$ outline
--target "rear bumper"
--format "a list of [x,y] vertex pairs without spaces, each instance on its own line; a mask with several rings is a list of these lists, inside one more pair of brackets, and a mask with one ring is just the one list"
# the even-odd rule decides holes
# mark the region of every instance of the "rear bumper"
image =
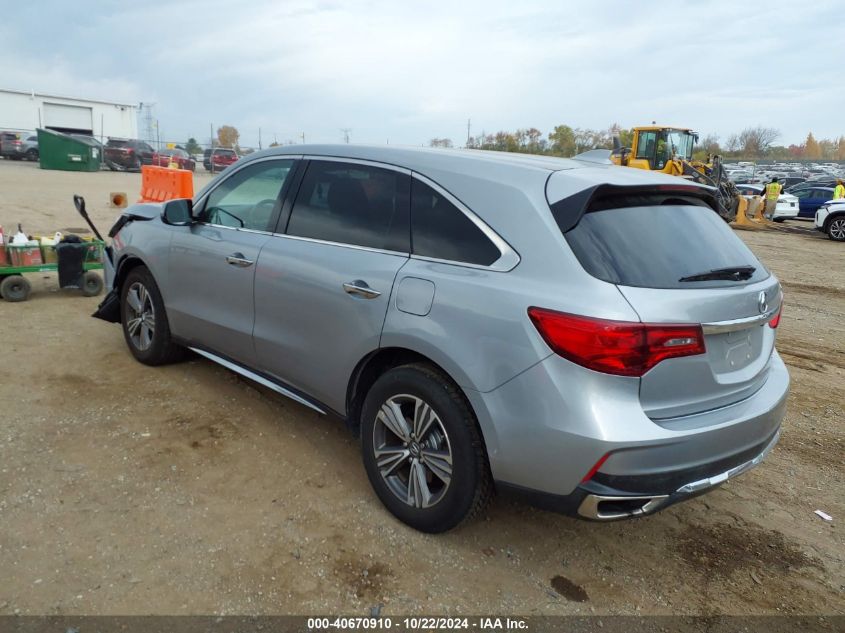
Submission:
[[[777,439],[788,393],[789,373],[776,351],[767,366],[768,378],[758,391],[742,401],[710,411],[658,423],[645,416],[639,400],[639,380],[606,376],[576,366],[554,355],[492,392],[467,392],[482,427],[493,476],[501,490],[516,492],[537,505],[580,517],[591,514],[581,507],[588,495],[611,497],[664,497],[647,510],[651,512],[700,493],[748,468],[738,468],[766,454]],[[588,482],[582,479],[602,457],[606,460]]]
[[[606,522],[645,516],[708,492],[730,479],[740,475],[760,464],[779,441],[780,433],[779,429],[749,459],[742,456],[748,452],[735,455],[731,466],[724,470],[724,462],[720,465],[715,462],[705,475],[701,469],[663,473],[629,480],[616,478],[625,488],[617,488],[602,482],[600,476],[581,484],[570,495],[553,495],[498,482],[500,492],[547,510],[589,520]],[[667,487],[668,479],[686,482],[680,485]]]

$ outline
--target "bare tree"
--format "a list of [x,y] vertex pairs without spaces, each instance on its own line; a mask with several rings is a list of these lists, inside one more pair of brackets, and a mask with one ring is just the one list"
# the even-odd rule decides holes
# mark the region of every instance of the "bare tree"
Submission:
[[768,128],[761,126],[750,128],[746,128],[738,136],[739,145],[741,149],[746,156],[759,156],[765,153],[769,149],[773,142],[780,137],[780,131],[774,128]]

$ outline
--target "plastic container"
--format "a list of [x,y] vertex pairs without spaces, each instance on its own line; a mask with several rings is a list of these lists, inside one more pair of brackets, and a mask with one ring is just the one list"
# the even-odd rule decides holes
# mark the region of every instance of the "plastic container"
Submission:
[[38,241],[32,241],[24,245],[8,245],[6,249],[12,267],[18,267],[39,266],[44,263]]

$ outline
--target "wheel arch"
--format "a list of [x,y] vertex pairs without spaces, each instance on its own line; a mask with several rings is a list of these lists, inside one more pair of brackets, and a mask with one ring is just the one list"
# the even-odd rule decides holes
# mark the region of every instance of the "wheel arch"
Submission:
[[840,211],[836,211],[829,214],[825,220],[823,226],[823,232],[828,233],[831,222],[835,219],[845,216],[845,210]]
[[409,348],[396,346],[377,349],[368,354],[359,361],[353,371],[348,383],[346,399],[346,424],[357,438],[360,430],[359,418],[363,402],[369,389],[381,375],[393,368],[408,364],[423,363],[433,367],[453,382],[475,417],[485,450],[489,457],[487,438],[482,418],[465,390],[455,376],[442,365],[423,353]]

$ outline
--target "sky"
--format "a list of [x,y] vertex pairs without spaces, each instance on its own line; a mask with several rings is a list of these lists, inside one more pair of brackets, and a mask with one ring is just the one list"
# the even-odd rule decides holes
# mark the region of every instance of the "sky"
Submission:
[[420,145],[437,136],[464,145],[469,118],[473,135],[534,126],[546,134],[559,124],[586,128],[629,127],[654,121],[717,134],[724,143],[731,134],[757,124],[781,131],[777,144],[801,144],[810,130],[818,138],[845,136],[845,7],[840,0],[744,2],[732,1],[519,0],[386,1],[220,0],[118,1],[0,0],[0,87],[132,103],[152,101],[164,140],[208,142],[210,126],[233,125],[241,132],[241,145],[257,145],[260,128],[264,146],[273,141],[341,142],[346,128],[351,142]]

